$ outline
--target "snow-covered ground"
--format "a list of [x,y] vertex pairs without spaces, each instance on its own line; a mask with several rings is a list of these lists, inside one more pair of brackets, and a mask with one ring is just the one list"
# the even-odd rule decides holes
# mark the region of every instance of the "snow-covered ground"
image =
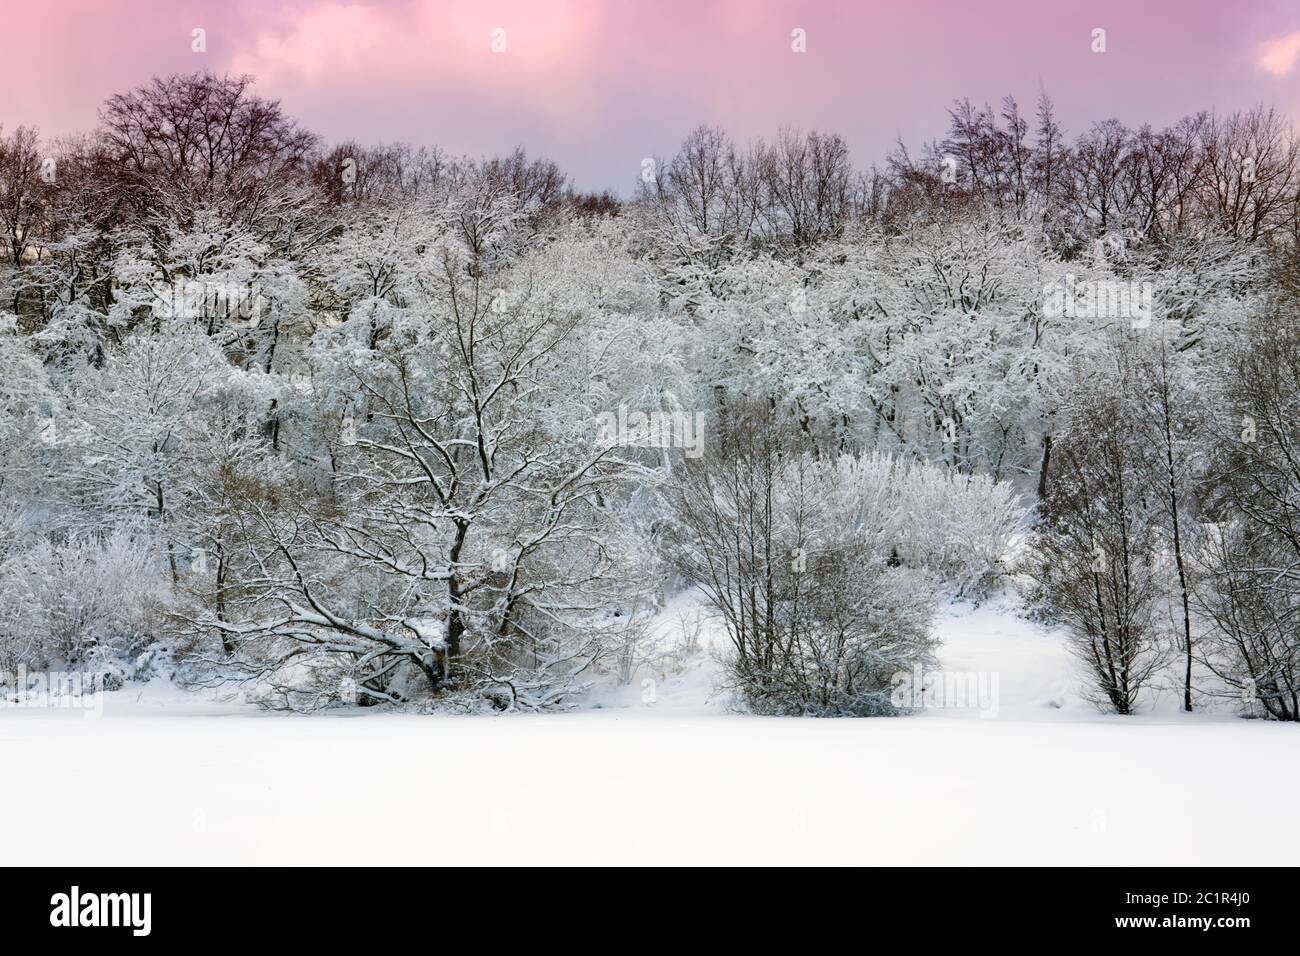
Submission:
[[1059,637],[1016,616],[1010,597],[978,607],[955,606],[940,621],[945,669],[998,673],[997,715],[982,717],[977,709],[931,709],[903,719],[771,719],[732,714],[711,697],[710,667],[702,660],[679,675],[657,674],[653,704],[643,703],[641,685],[596,693],[585,710],[548,716],[449,717],[356,713],[307,717],[266,714],[154,687],[109,694],[100,720],[67,710],[0,710],[0,811],[8,822],[3,859],[14,864],[490,864],[495,862],[616,864],[771,863],[920,864],[1284,864],[1300,859],[1300,824],[1246,809],[1263,795],[1294,793],[1300,783],[1300,728],[1209,713],[1182,715],[1168,693],[1138,718],[1105,717],[1081,700]]

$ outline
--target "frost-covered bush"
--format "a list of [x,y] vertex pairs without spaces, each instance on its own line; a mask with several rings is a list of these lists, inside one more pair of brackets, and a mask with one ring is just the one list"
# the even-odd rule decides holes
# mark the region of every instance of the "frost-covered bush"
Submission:
[[32,575],[25,569],[22,559],[38,539],[31,527],[31,519],[23,510],[12,504],[0,505],[0,673],[12,673],[19,665],[27,666],[41,659],[42,655],[40,636],[32,626],[37,623]]
[[990,477],[957,473],[929,463],[876,454],[866,457],[843,457],[834,465],[844,488],[884,494],[890,502],[880,509],[887,531],[895,543],[897,557],[906,565],[928,569],[962,595],[985,592],[1006,570],[1006,562],[1015,543],[1028,529],[1028,509],[1008,483],[993,481]]
[[16,667],[43,668],[57,664],[79,666],[137,650],[150,640],[151,614],[158,584],[156,562],[147,544],[123,530],[104,536],[75,536],[59,543],[44,539],[0,557],[0,669],[13,671]]
[[761,403],[731,413],[721,424],[719,436],[707,455],[678,467],[669,491],[671,515],[665,550],[685,580],[703,591],[730,639],[725,658],[727,684],[738,704],[756,713],[824,716],[893,714],[889,681],[896,672],[931,662],[934,643],[928,632],[937,592],[925,569],[901,566],[894,555],[897,496],[892,471],[853,458],[819,463],[802,451],[786,452],[787,433]]
[[671,519],[665,552],[687,582],[703,590],[731,638],[726,664],[732,691],[748,709],[762,713],[864,716],[896,712],[889,699],[889,680],[897,671],[928,664],[935,646],[929,628],[939,592],[986,587],[999,572],[1012,542],[1025,526],[1025,510],[1011,490],[984,478],[951,474],[937,466],[895,459],[886,455],[813,457],[765,405],[755,404],[726,412],[707,455],[677,468],[669,493]]

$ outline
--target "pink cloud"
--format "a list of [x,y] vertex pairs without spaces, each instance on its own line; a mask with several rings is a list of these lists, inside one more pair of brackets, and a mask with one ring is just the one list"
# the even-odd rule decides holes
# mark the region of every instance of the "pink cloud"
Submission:
[[1300,55],[1300,30],[1272,40],[1262,44],[1257,66],[1261,69],[1279,78],[1289,75],[1293,70]]
[[[450,96],[465,102],[510,100],[526,111],[547,116],[552,123],[570,125],[597,106],[587,75],[599,54],[600,7],[579,2],[536,3],[525,0],[493,4],[418,0],[393,6],[370,3],[327,2],[275,18],[256,29],[252,40],[229,60],[231,71],[256,75],[261,87],[284,97],[360,90],[379,109],[385,101],[409,101],[423,93],[430,101]],[[403,134],[394,129],[392,139]]]
[[264,30],[257,33],[248,49],[237,51],[230,61],[231,72],[252,74],[271,84],[287,80],[318,80],[325,71],[352,71],[382,62],[393,46],[403,39],[395,24],[363,5],[327,3],[310,10],[293,20],[291,26],[284,30]]

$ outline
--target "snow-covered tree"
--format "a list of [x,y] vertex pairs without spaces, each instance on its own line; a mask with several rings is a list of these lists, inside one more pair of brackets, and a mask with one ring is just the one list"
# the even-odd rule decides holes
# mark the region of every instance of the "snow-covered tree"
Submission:
[[1100,706],[1122,715],[1134,713],[1141,694],[1164,665],[1168,650],[1159,633],[1157,613],[1161,597],[1156,501],[1149,486],[1146,459],[1151,450],[1139,437],[1135,380],[1129,351],[1121,341],[1108,350],[1113,365],[1092,370],[1090,379],[1076,381],[1070,391],[1070,414],[1053,458],[1051,482],[1031,544],[1031,569],[1038,585],[1038,598],[1049,616],[1066,626],[1073,650],[1084,668],[1089,696]]

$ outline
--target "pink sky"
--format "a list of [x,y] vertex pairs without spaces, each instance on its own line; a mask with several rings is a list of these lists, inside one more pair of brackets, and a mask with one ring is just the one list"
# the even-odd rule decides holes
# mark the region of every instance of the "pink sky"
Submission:
[[[1300,0],[897,0],[893,3],[777,0],[296,0],[118,0],[46,0],[9,6],[0,38],[0,124],[39,126],[48,136],[91,129],[103,98],[164,73],[204,70],[255,74],[259,94],[281,100],[286,110],[327,140],[408,141],[481,156],[521,145],[559,161],[580,188],[630,190],[645,155],[670,153],[686,131],[703,121],[721,125],[739,139],[771,135],[781,126],[834,130],[846,137],[860,165],[881,159],[899,135],[912,146],[943,133],[948,103],[959,95],[996,105],[1008,92],[1030,113],[1041,83],[1051,95],[1069,132],[1105,117],[1162,125],[1198,109],[1232,110],[1264,100],[1300,119]],[[1107,52],[1090,51],[1093,28],[1106,29]],[[791,52],[791,30],[806,30],[806,54]],[[207,52],[191,51],[191,30],[206,30]],[[505,53],[491,52],[493,30],[504,29]]]

